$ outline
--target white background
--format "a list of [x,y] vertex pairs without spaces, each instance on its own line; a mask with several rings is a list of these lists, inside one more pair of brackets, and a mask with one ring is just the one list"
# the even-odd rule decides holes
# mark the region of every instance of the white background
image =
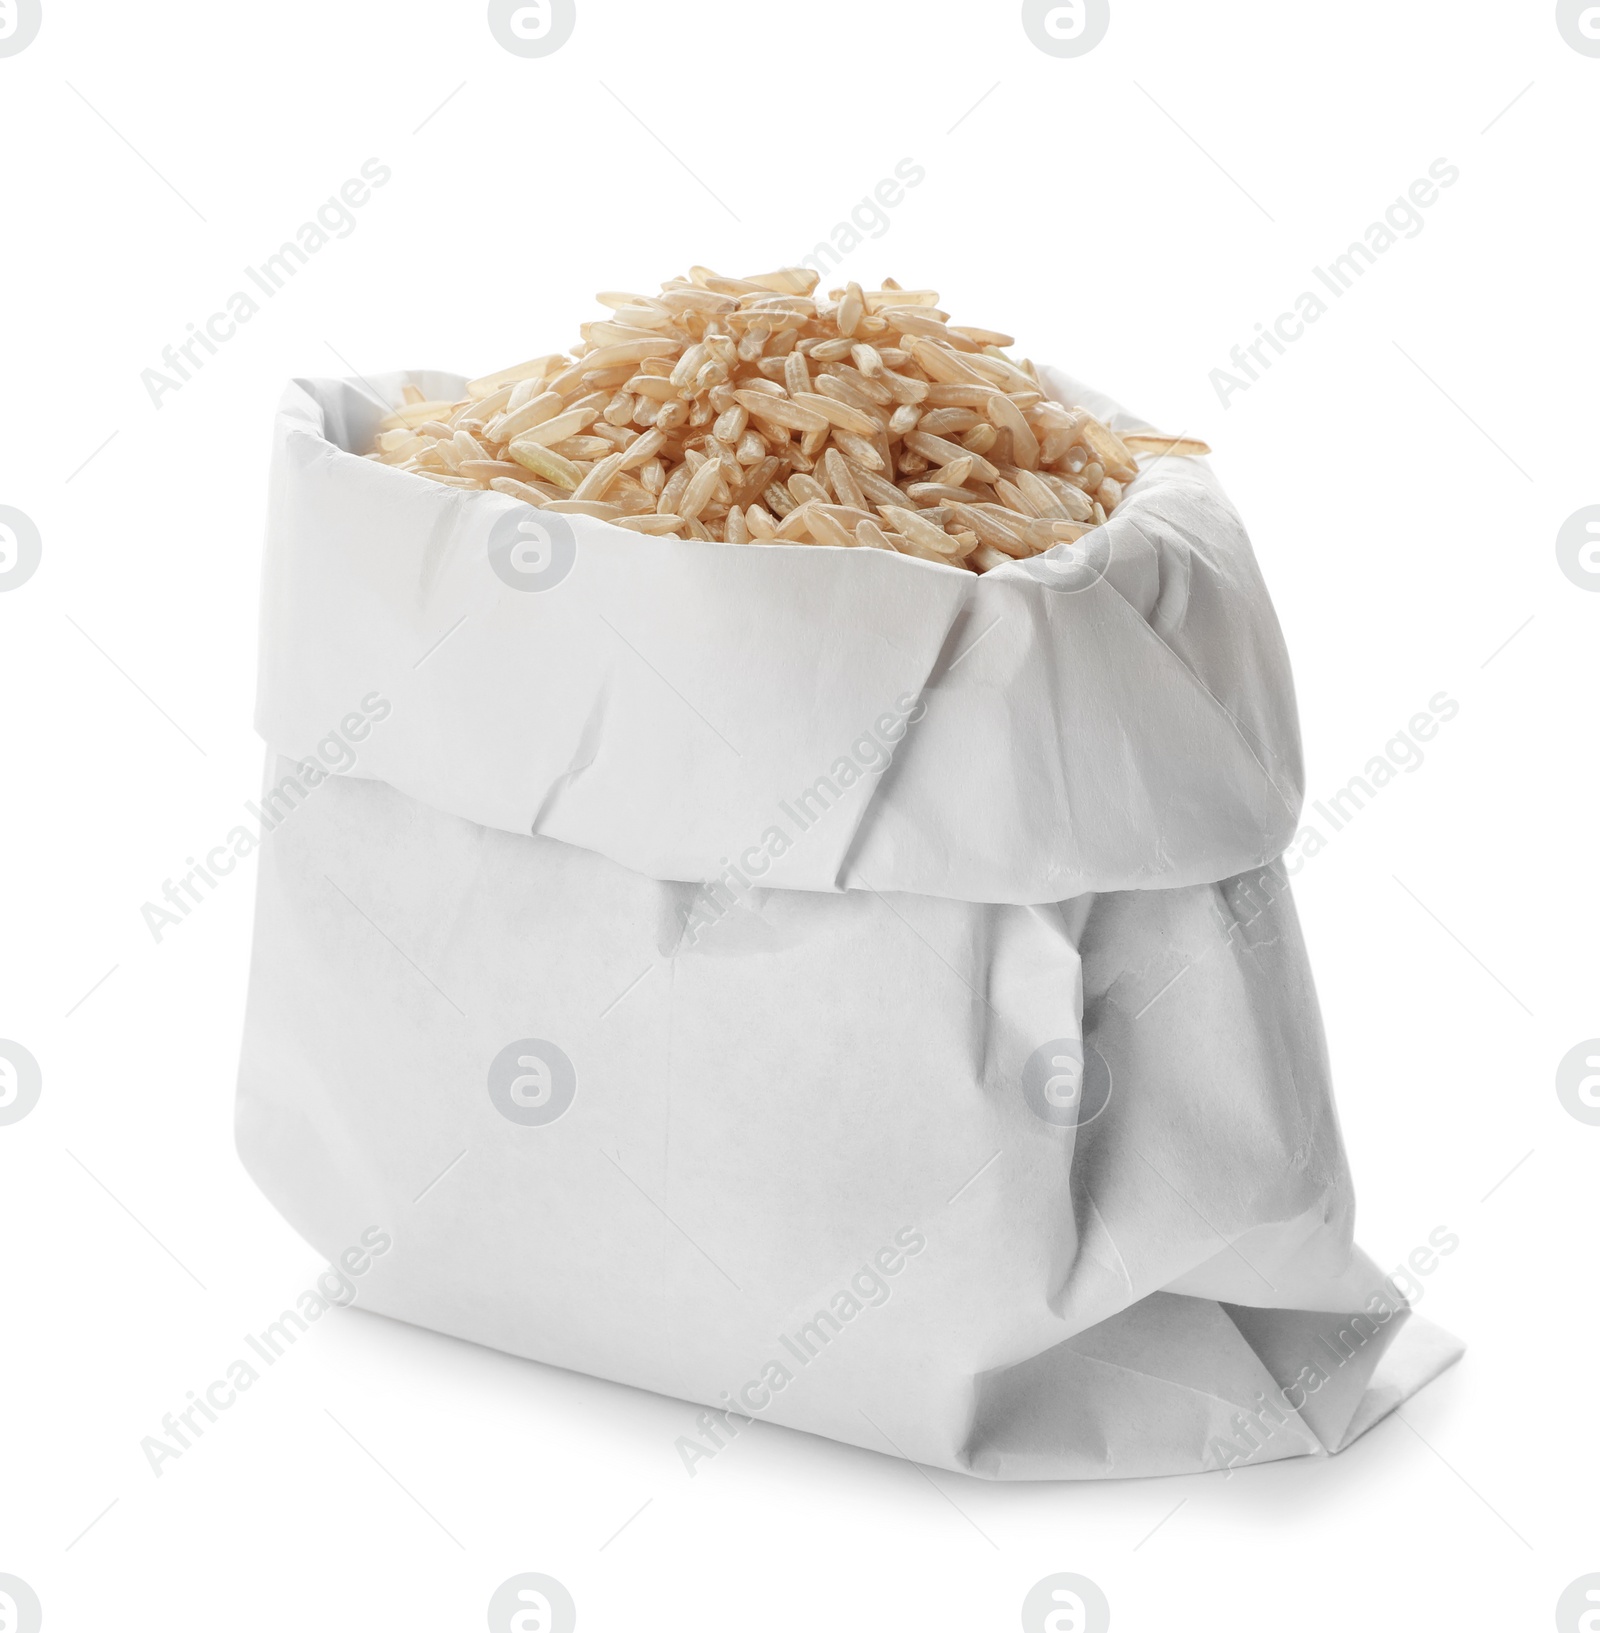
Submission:
[[[1556,1063],[1600,1028],[1595,941],[1595,659],[1600,603],[1557,569],[1557,527],[1600,496],[1594,297],[1600,63],[1563,43],[1550,4],[1310,5],[1113,0],[1110,34],[1089,56],[1058,61],[1028,43],[1015,6],[580,2],[571,42],[543,61],[503,51],[476,4],[113,5],[47,0],[38,40],[0,65],[0,498],[38,523],[43,565],[1,603],[0,1034],[27,1044],[44,1069],[37,1110],[0,1134],[1,1568],[33,1584],[51,1629],[481,1628],[490,1592],[514,1571],[543,1570],[568,1585],[583,1627],[1010,1629],[1033,1582],[1067,1569],[1100,1583],[1119,1629],[1545,1628],[1563,1587],[1599,1565],[1594,1204],[1600,1137],[1557,1102]],[[475,372],[571,343],[597,288],[645,288],[700,261],[736,275],[795,260],[908,156],[928,173],[840,274],[940,288],[956,321],[995,326],[1167,429],[1203,435],[1250,529],[1293,653],[1314,799],[1346,783],[1440,690],[1461,712],[1295,879],[1323,1004],[1367,1249],[1387,1269],[1445,1225],[1462,1243],[1427,1281],[1424,1313],[1468,1340],[1466,1361],[1344,1455],[1195,1478],[994,1487],[767,1426],[686,1477],[673,1445],[695,1410],[353,1312],[331,1315],[159,1481],[139,1448],[321,1269],[241,1172],[230,1129],[253,888],[247,866],[157,946],[139,908],[236,822],[260,775],[251,721],[255,608],[269,416],[287,378],[424,365]],[[289,286],[158,410],[139,378],[372,156],[394,176]],[[1263,379],[1224,408],[1207,378],[1440,157],[1462,177]]]

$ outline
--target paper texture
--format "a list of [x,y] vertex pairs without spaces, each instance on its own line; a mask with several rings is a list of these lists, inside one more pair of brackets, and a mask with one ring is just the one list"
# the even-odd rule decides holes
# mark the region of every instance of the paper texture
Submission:
[[[1278,857],[1299,810],[1299,755],[1288,663],[1242,527],[1203,465],[1170,459],[1143,473],[1087,561],[1038,559],[981,577],[876,552],[646,541],[590,524],[569,577],[543,594],[511,590],[486,569],[486,531],[508,500],[450,490],[353,458],[383,411],[359,387],[309,381],[289,393],[275,453],[258,721],[273,751],[237,1119],[245,1165],[297,1229],[330,1256],[374,1224],[396,1241],[361,1284],[371,1308],[508,1351],[722,1409],[724,1438],[751,1416],[984,1478],[1039,1479],[1168,1474],[1337,1450],[1457,1357],[1460,1346],[1419,1319],[1352,1244],[1352,1199],[1305,952]],[[318,746],[354,710],[363,724],[354,765],[323,777]],[[691,1476],[715,1446],[687,1433],[676,1450]]]

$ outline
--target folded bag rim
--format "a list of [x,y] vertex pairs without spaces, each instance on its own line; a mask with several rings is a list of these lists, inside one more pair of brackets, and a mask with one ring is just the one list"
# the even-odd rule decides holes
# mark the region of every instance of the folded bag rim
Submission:
[[[763,830],[758,819],[839,763],[834,751],[909,696],[923,721],[884,747],[892,758],[838,796],[802,845],[762,871],[766,888],[906,890],[963,900],[1039,904],[1090,891],[1214,882],[1276,858],[1292,837],[1303,791],[1292,685],[1281,635],[1243,527],[1203,461],[1166,457],[1146,464],[1109,523],[1072,545],[980,575],[887,552],[801,544],[750,546],[643,537],[595,518],[570,516],[579,566],[561,592],[601,614],[633,584],[635,606],[604,619],[627,645],[563,667],[558,708],[545,710],[539,742],[516,720],[497,734],[468,720],[484,699],[555,695],[534,650],[561,645],[559,596],[498,591],[478,638],[406,677],[399,661],[481,606],[488,536],[498,520],[530,508],[505,494],[444,487],[353,453],[410,381],[449,394],[463,376],[417,370],[363,381],[297,380],[280,407],[265,565],[258,729],[274,748],[303,759],[359,684],[356,668],[395,676],[404,719],[354,767],[436,806],[513,832],[545,834],[593,849],[653,877],[709,882]],[[707,770],[706,720],[684,711],[723,685],[694,658],[710,642],[720,645],[769,713],[798,696],[818,714],[792,748]],[[1126,430],[1143,423],[1071,378],[1044,370],[1046,389]],[[642,834],[608,817],[607,808],[645,787],[674,812]],[[640,644],[663,600],[687,625],[647,654]],[[812,687],[817,645],[850,671],[831,687]],[[672,702],[659,681],[688,677]],[[647,701],[638,662],[656,669]],[[1089,563],[1064,584],[1062,563]]]

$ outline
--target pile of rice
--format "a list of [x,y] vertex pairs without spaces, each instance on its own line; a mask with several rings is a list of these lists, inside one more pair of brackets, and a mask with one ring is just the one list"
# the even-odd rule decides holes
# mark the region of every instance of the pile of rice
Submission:
[[815,273],[794,268],[737,280],[697,267],[652,295],[602,293],[607,317],[582,325],[574,353],[539,357],[472,382],[459,402],[426,401],[410,386],[404,404],[382,422],[373,459],[448,486],[493,489],[552,512],[589,515],[647,535],[755,544],[777,542],[886,549],[980,573],[1080,537],[1115,511],[1143,456],[1205,454],[1204,442],[1149,433],[1116,434],[1083,409],[1064,407],[1045,396],[1032,363],[1007,356],[1008,334],[950,323],[933,290],[849,285],[818,298]]

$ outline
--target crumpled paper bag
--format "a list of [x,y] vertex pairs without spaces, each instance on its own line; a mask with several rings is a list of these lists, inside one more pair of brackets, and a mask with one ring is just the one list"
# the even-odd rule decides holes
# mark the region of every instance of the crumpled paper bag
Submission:
[[[369,1308],[505,1350],[706,1405],[675,1451],[690,1475],[756,1418],[986,1478],[1166,1475],[1340,1449],[1460,1354],[1352,1244],[1353,1203],[1305,951],[1280,863],[1303,793],[1294,701],[1283,642],[1241,524],[1203,461],[1149,460],[1111,522],[1079,543],[981,576],[880,552],[646,539],[576,516],[572,570],[548,590],[524,594],[489,570],[489,539],[514,499],[442,487],[358,458],[405,379],[450,397],[458,376],[297,382],[278,417],[266,554],[258,724],[271,749],[238,1114],[242,1160],[289,1221],[331,1259],[374,1224],[396,1242],[361,1282]],[[1066,377],[1046,373],[1051,391],[1128,427],[1138,423]]]

